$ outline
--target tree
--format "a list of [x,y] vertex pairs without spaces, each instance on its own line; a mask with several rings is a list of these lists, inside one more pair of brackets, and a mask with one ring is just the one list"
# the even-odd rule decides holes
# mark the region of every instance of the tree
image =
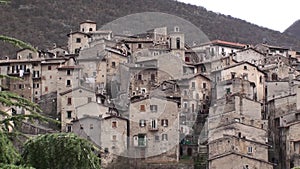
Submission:
[[18,152],[16,150],[11,142],[8,138],[7,135],[2,132],[0,132],[0,164],[14,164],[20,160],[20,156]]
[[27,164],[36,168],[45,168],[60,169],[64,168],[73,169],[81,168],[88,169],[100,169],[100,160],[94,152],[96,148],[89,142],[87,140],[80,138],[74,134],[68,133],[55,133],[53,134],[47,134],[43,135],[30,139],[25,143],[24,150],[22,154],[23,159],[25,164]]

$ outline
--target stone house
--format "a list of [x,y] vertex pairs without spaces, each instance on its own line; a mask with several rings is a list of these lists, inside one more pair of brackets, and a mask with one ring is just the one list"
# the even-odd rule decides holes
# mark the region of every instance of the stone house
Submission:
[[[212,87],[214,91],[212,95],[213,99],[218,99],[224,96],[225,95],[220,95],[225,92],[218,91],[216,90],[222,81],[224,81],[236,78],[240,78],[249,81],[253,89],[256,100],[263,103],[265,98],[265,73],[262,71],[256,66],[248,62],[241,62],[227,67],[221,70],[214,71],[213,70],[211,79],[212,81]],[[230,88],[227,88],[219,90],[226,90],[226,93],[229,94],[231,93]]]
[[[261,114],[262,108],[260,103],[244,97],[241,95],[234,95],[228,98],[219,100],[215,105],[211,107],[208,119],[208,156],[209,168],[218,168],[226,166],[226,168],[273,168],[273,164],[269,162],[268,151],[269,147],[268,142],[268,123],[266,120],[262,120],[262,116]],[[232,164],[224,161],[232,159],[237,158],[242,160],[235,160]]]
[[196,133],[193,133],[193,127],[196,123],[197,117],[200,114],[208,114],[208,109],[210,105],[209,102],[211,95],[211,85],[210,79],[203,75],[199,73],[194,75],[184,76],[182,79],[178,80],[178,84],[181,92],[181,107],[180,120],[181,132],[185,132],[183,130],[186,126],[189,128],[188,133],[184,133],[186,134],[190,134],[191,135]]
[[257,44],[254,48],[259,51],[265,54],[267,55],[265,56],[270,56],[278,54],[282,55],[283,57],[287,57],[287,58],[289,57],[288,53],[289,49],[284,47],[274,46],[263,43],[259,44]]
[[96,101],[96,97],[94,91],[80,87],[76,87],[59,93],[58,103],[58,107],[57,110],[61,117],[61,129],[62,131],[71,132],[72,130],[72,120],[76,119],[76,115],[75,113],[76,107],[80,106],[93,101],[95,102]]
[[153,161],[158,162],[178,161],[179,157],[179,103],[173,101],[165,98],[150,97],[137,100],[131,102],[129,111],[130,129],[130,143],[129,156],[135,158],[139,158],[143,159],[147,162]]
[[259,51],[252,47],[250,47],[248,48],[242,49],[238,51],[236,51],[233,55],[233,59],[237,61],[237,62],[241,62],[246,61],[255,65],[258,66],[263,64],[265,58],[265,54]]

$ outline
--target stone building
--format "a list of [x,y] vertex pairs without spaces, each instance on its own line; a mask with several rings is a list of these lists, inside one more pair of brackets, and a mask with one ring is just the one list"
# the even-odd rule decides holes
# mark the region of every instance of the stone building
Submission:
[[248,62],[240,62],[233,65],[227,67],[223,69],[215,71],[212,72],[212,88],[214,88],[213,99],[218,99],[222,97],[224,97],[222,90],[226,90],[227,94],[231,93],[232,88],[228,88],[220,89],[222,91],[218,91],[218,87],[217,86],[221,83],[228,80],[236,78],[240,78],[249,81],[252,89],[251,90],[253,91],[254,99],[262,103],[265,101],[265,73],[262,71],[256,66]]
[[[218,103],[211,107],[208,119],[208,158],[209,168],[218,168],[226,166],[226,168],[273,168],[273,164],[269,162],[268,151],[269,147],[268,140],[268,123],[266,120],[262,120],[261,112],[262,108],[260,102],[253,101],[240,95],[234,95],[229,98],[218,100]],[[241,160],[235,160],[231,163],[225,160],[232,160],[237,158]]]
[[129,116],[130,124],[130,146],[129,153],[131,157],[136,158],[140,158],[149,162],[153,161],[158,162],[168,162],[172,161],[174,162],[178,161],[179,157],[179,145],[178,147],[179,139],[179,103],[173,101],[173,100],[165,98],[152,97],[150,96],[149,98],[139,99],[131,102],[130,107],[130,112]]
[[77,88],[72,88],[63,92],[59,92],[58,104],[59,102],[57,110],[61,117],[61,131],[67,132],[71,132],[72,130],[72,120],[76,119],[77,118],[75,113],[76,107],[80,106],[93,101],[95,102],[96,100],[96,96],[94,92],[94,91],[80,87],[75,87]]

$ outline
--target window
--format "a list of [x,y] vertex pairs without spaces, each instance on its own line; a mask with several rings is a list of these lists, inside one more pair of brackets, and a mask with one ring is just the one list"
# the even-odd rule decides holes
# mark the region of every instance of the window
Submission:
[[71,75],[71,70],[67,70],[67,75]]
[[138,80],[142,80],[142,75],[138,75]]
[[112,136],[112,141],[117,141],[117,136],[115,135]]
[[52,75],[50,75],[49,78],[52,79]]
[[81,38],[76,38],[76,43],[81,43]]
[[191,85],[194,90],[195,87],[195,82],[192,82]]
[[93,31],[93,29],[91,28],[89,28],[89,31]]
[[144,134],[138,134],[138,146],[141,147],[145,147],[146,145],[146,135]]
[[45,87],[45,92],[48,92],[48,87]]
[[67,118],[70,119],[72,118],[72,111],[67,111]]
[[185,62],[190,62],[190,58],[186,56],[185,58]]
[[71,80],[67,80],[67,86],[71,86]]
[[142,48],[142,44],[140,42],[138,45],[138,48]]
[[33,77],[35,78],[39,78],[39,71],[33,71]]
[[246,165],[242,168],[245,169],[249,169],[249,167],[250,166]]
[[192,112],[195,112],[195,105],[193,104],[191,104],[192,108]]
[[162,141],[167,141],[168,139],[168,135],[166,134],[162,134]]
[[89,104],[92,100],[92,98],[90,97],[88,97],[88,102]]
[[168,125],[168,120],[166,119],[162,119],[161,124],[162,126],[167,127]]
[[114,62],[112,62],[112,68],[115,68],[116,67],[116,63]]
[[203,83],[203,88],[206,89],[206,83]]
[[231,92],[230,88],[226,88],[226,94],[230,94]]
[[248,153],[251,153],[249,154],[253,153],[253,149],[250,145],[247,149],[248,149]]
[[145,127],[146,125],[146,120],[140,120],[139,124],[141,128],[142,127]]
[[114,121],[112,123],[112,128],[116,128],[117,127],[117,123],[118,122]]
[[263,79],[261,75],[259,79],[260,83],[262,83]]
[[151,74],[151,81],[155,81],[155,74]]
[[176,38],[176,48],[179,49],[180,49],[180,38]]
[[159,141],[159,136],[157,135],[155,135],[155,141]]
[[83,130],[84,129],[83,124],[80,124],[80,129]]
[[184,90],[184,96],[187,96],[188,95],[188,91],[186,90]]
[[157,129],[157,120],[153,119],[152,118],[150,125],[151,123],[151,128],[153,129]]
[[144,112],[145,110],[145,105],[140,105],[140,111]]
[[70,105],[72,104],[72,98],[69,97],[67,100],[67,104]]
[[48,66],[48,70],[51,70],[51,66]]
[[184,101],[183,105],[184,109],[187,109],[188,106],[186,101],[185,103]]
[[244,66],[244,70],[247,70],[247,66]]
[[93,124],[90,124],[90,129],[93,129]]
[[36,88],[39,88],[39,83],[37,83],[36,86]]
[[67,125],[67,131],[65,132],[72,132],[72,126],[71,125]]
[[246,73],[243,74],[243,79],[246,80],[248,80],[248,74]]
[[157,105],[150,105],[150,108],[151,112],[157,112]]

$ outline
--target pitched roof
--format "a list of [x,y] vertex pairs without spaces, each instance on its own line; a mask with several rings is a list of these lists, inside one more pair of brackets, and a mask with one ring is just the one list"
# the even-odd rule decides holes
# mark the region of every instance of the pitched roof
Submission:
[[197,46],[212,45],[218,45],[228,47],[240,48],[241,49],[246,47],[248,45],[239,43],[226,41],[220,40],[214,40],[209,42],[207,42],[199,45]]
[[94,94],[94,91],[83,87],[82,86],[78,86],[80,87],[73,88],[63,92],[59,93],[61,96],[62,96],[68,93],[81,89],[89,92],[93,92]]

